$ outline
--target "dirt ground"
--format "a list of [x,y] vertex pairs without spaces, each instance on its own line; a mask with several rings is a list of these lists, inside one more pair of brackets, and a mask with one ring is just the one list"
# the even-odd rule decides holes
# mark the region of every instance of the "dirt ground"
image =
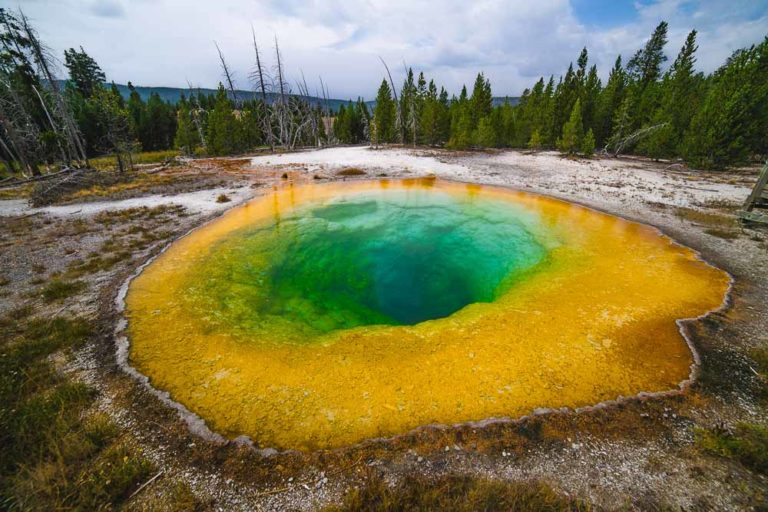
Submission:
[[[487,153],[350,147],[239,159],[195,160],[168,169],[142,182],[142,186],[87,191],[60,204],[34,210],[21,198],[0,200],[0,314],[31,304],[38,315],[77,314],[97,321],[100,335],[81,349],[55,357],[59,370],[98,389],[95,408],[110,415],[158,470],[158,477],[129,502],[128,509],[153,510],[176,481],[185,483],[205,507],[216,510],[312,510],[335,503],[374,472],[393,483],[407,474],[482,476],[511,481],[544,481],[562,493],[583,498],[607,510],[755,510],[768,502],[768,477],[734,459],[710,454],[695,441],[699,429],[730,432],[741,422],[768,426],[768,388],[753,357],[754,350],[768,347],[768,231],[740,226],[734,216],[756,179],[756,168],[714,173],[689,170],[678,164],[631,159],[567,160],[554,153],[528,154],[511,151]],[[613,406],[583,411],[559,411],[481,426],[428,426],[390,440],[372,440],[352,447],[309,453],[256,450],[244,441],[202,435],[171,404],[120,368],[116,356],[115,331],[121,319],[117,294],[128,278],[172,240],[245,200],[290,182],[429,176],[458,181],[500,185],[561,198],[657,227],[675,240],[700,252],[705,260],[730,273],[734,280],[727,309],[685,326],[701,358],[698,379],[684,394],[665,398],[632,399]],[[50,283],[71,286],[69,297],[57,300]]]

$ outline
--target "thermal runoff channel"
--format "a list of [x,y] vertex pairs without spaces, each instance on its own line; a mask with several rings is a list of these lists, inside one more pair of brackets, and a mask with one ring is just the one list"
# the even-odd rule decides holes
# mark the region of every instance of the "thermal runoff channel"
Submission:
[[693,253],[646,227],[557,200],[507,190],[426,179],[292,186],[272,192],[230,212],[176,242],[131,283],[127,299],[132,364],[150,378],[151,383],[205,419],[213,429],[231,436],[247,434],[260,446],[301,449],[328,448],[402,433],[424,424],[447,424],[526,414],[539,407],[581,406],[640,392],[673,389],[689,376],[693,356],[674,322],[719,307],[729,284],[727,275],[697,259]]

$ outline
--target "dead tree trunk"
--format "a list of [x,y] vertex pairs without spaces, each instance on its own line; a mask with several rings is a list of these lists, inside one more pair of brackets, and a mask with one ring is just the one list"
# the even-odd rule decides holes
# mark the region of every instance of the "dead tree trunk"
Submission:
[[262,103],[257,114],[259,115],[259,121],[261,125],[263,134],[265,135],[267,144],[270,146],[270,150],[274,152],[274,139],[272,129],[268,102],[267,97],[264,73],[264,69],[262,65],[258,48],[255,36],[255,29],[251,25],[254,50],[256,59],[256,68],[251,74],[251,81],[256,82],[256,86],[261,93]]
[[[48,53],[22,11],[20,16],[24,32],[31,45],[34,57],[39,70],[50,89],[55,102],[56,113],[63,121],[62,132],[68,144],[68,155],[64,158],[65,164],[69,164],[72,159],[83,161],[87,164],[87,156],[76,124],[58,86],[56,79],[52,72],[52,67]],[[35,89],[51,122],[52,128],[58,135],[61,131],[52,121],[42,97]]]
[[232,98],[236,105],[238,101],[236,91],[234,85],[233,78],[228,66],[222,53],[217,43],[214,41],[219,57],[220,61],[226,81],[227,81],[228,87],[232,95]]
[[402,106],[398,100],[397,94],[392,76],[387,64],[382,57],[379,57],[386,70],[389,80],[392,91],[395,103],[398,107],[396,110],[396,114],[395,127],[398,132],[402,132],[402,128],[404,120],[402,118]]

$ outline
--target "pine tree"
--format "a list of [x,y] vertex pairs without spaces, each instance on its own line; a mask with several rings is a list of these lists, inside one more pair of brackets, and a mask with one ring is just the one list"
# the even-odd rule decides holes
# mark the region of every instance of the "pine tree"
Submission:
[[610,73],[606,86],[600,93],[596,110],[595,120],[593,123],[596,143],[601,146],[605,144],[611,135],[613,130],[613,120],[614,116],[624,99],[626,83],[626,75],[622,67],[622,61],[621,56],[618,56]]
[[497,137],[499,146],[507,147],[511,147],[515,140],[517,129],[515,111],[514,107],[510,104],[508,98],[502,105],[496,108],[494,113],[498,116]]
[[428,89],[424,99],[420,119],[420,125],[421,143],[429,145],[436,145],[440,139],[439,126],[440,106],[434,81],[430,81]]
[[590,128],[587,133],[584,137],[581,144],[581,152],[585,157],[590,157],[594,155],[595,147],[595,139],[594,134],[592,129]]
[[79,52],[72,48],[65,50],[65,65],[70,73],[70,78],[74,83],[77,89],[84,98],[89,99],[97,89],[102,87],[106,78],[104,73],[94,59],[92,58],[81,47]]
[[583,123],[585,129],[593,129],[597,122],[597,111],[602,85],[597,73],[597,69],[594,64],[590,69],[584,83],[581,96]]
[[383,80],[377,94],[376,102],[376,106],[374,110],[373,123],[375,130],[371,141],[375,144],[393,142],[395,138],[395,126],[396,108],[392,96],[390,87],[386,80]]
[[561,139],[558,142],[558,149],[562,152],[569,154],[574,154],[580,149],[583,136],[583,129],[581,109],[581,102],[577,99],[571,112],[568,122],[564,125]]
[[606,148],[610,148],[617,153],[624,148],[620,147],[624,139],[628,137],[632,128],[631,123],[631,112],[633,105],[633,98],[631,94],[627,94],[619,107],[616,111],[612,123],[612,133],[606,144]]
[[588,52],[586,47],[584,47],[581,52],[577,60],[576,81],[581,85],[585,84],[586,74],[586,70],[588,62]]
[[438,98],[438,114],[437,118],[438,130],[438,135],[436,143],[443,144],[449,140],[450,136],[451,119],[450,110],[450,104],[447,91],[442,87]]
[[759,45],[737,51],[728,59],[727,63],[715,72],[711,86],[701,107],[692,120],[681,147],[682,156],[693,165],[709,168],[720,168],[746,162],[751,154],[766,154],[768,150],[768,141],[765,135],[768,131],[768,37]]
[[238,150],[238,124],[233,112],[232,106],[224,86],[220,83],[216,94],[214,107],[208,116],[207,137],[207,146],[208,152],[212,155],[225,155],[232,154]]
[[661,21],[643,49],[637,51],[628,63],[627,69],[631,77],[640,84],[641,89],[654,82],[661,76],[661,65],[668,59],[663,51],[664,47],[667,42],[667,35],[668,25],[666,21]]
[[542,140],[540,132],[537,128],[532,134],[527,144],[528,148],[535,152],[541,149],[542,145]]
[[496,147],[498,144],[498,137],[496,128],[491,114],[480,119],[475,135],[475,144],[480,147],[489,148]]
[[473,130],[476,126],[480,119],[490,114],[492,109],[492,95],[490,82],[486,79],[482,73],[479,73],[476,78],[472,94],[469,100],[471,105],[470,112],[471,119]]
[[198,138],[198,134],[193,124],[189,104],[183,94],[178,104],[177,115],[177,127],[174,139],[174,146],[186,155],[193,155],[195,149],[199,143]]
[[575,102],[578,98],[580,91],[579,82],[571,64],[570,64],[565,75],[558,84],[553,95],[553,112],[551,132],[554,136],[561,133]]
[[446,146],[453,149],[465,149],[471,146],[473,142],[474,129],[473,116],[473,106],[467,96],[466,87],[463,87],[459,98],[452,101],[450,105],[450,136]]
[[94,88],[91,98],[88,101],[93,110],[97,125],[97,129],[100,136],[96,147],[102,152],[114,154],[117,159],[117,167],[121,173],[132,166],[130,155],[133,150],[130,129],[130,118],[127,109],[121,106],[121,99],[118,94],[103,87]]
[[339,109],[334,119],[333,126],[333,134],[340,143],[345,144],[350,143],[351,135],[350,137],[349,123],[346,107],[342,104]]
[[130,92],[127,107],[131,118],[133,131],[137,138],[142,115],[145,107],[143,100],[131,82],[129,80],[128,87]]
[[142,145],[142,149],[146,151],[152,151],[170,148],[173,139],[174,127],[173,128],[174,120],[172,110],[166,103],[164,103],[158,94],[153,92],[146,104],[140,119],[139,130],[139,139]]
[[632,128],[649,126],[656,111],[660,107],[662,89],[658,81],[661,76],[661,66],[668,59],[664,53],[664,48],[667,42],[667,23],[662,21],[656,28],[643,49],[637,51],[627,64],[627,70],[633,81],[632,86],[635,90],[635,109],[632,113]]
[[662,108],[667,112],[671,125],[673,140],[671,146],[672,152],[677,152],[677,146],[682,140],[684,133],[688,128],[693,117],[700,107],[703,100],[704,78],[694,71],[697,32],[693,29],[687,37],[686,41],[671,68],[665,90]]
[[415,134],[416,112],[416,106],[415,106],[417,91],[414,81],[413,70],[409,68],[406,79],[401,90],[400,97],[401,132],[400,136],[403,143],[409,143],[413,141]]
[[245,102],[238,121],[239,127],[239,143],[241,150],[249,150],[258,146],[263,143],[264,139],[263,135],[260,105],[260,99],[255,102]]

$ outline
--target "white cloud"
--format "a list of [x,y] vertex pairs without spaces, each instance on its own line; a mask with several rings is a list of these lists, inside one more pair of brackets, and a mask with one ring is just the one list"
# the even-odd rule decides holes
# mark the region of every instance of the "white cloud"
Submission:
[[301,69],[313,85],[321,74],[335,97],[373,96],[384,73],[377,56],[382,56],[401,81],[403,63],[423,70],[454,93],[465,83],[471,85],[477,71],[485,71],[498,95],[516,95],[542,75],[560,75],[585,45],[604,76],[620,52],[628,60],[662,18],[670,22],[669,60],[673,59],[691,27],[699,29],[699,67],[708,72],[719,66],[734,49],[760,41],[765,36],[768,19],[766,3],[735,0],[661,0],[636,4],[637,19],[631,23],[599,30],[582,25],[567,0],[508,1],[496,0],[426,2],[417,0],[278,0],[259,2],[248,0],[205,1],[201,0],[27,0],[20,3],[55,52],[81,45],[100,63],[111,80],[147,85],[185,86],[187,81],[203,86],[214,86],[221,76],[213,43],[216,39],[237,74],[239,86],[247,87],[247,76],[254,62],[249,25],[254,24],[261,49],[271,64],[274,34],[278,35],[288,74],[295,81]]

